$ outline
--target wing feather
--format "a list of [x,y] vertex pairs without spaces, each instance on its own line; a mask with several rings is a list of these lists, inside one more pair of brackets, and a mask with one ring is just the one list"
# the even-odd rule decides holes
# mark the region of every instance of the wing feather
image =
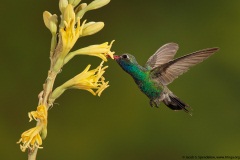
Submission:
[[146,63],[145,67],[149,67],[154,68],[164,64],[172,60],[177,51],[179,47],[178,48],[178,44],[174,43],[168,43],[166,44],[161,47],[150,57]]
[[188,71],[190,67],[195,65],[201,62],[206,59],[220,49],[216,48],[208,48],[210,49],[206,49],[198,51],[195,52],[176,59],[168,62],[168,63],[162,65],[152,69],[151,72],[151,77],[154,79],[159,79],[163,85],[167,85],[169,84],[179,76],[184,73]]

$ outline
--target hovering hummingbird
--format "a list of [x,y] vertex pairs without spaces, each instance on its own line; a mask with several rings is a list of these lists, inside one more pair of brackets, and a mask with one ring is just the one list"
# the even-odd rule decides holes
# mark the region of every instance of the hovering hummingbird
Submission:
[[206,59],[220,49],[216,48],[211,48],[200,50],[173,60],[173,58],[176,53],[178,49],[178,44],[174,43],[167,43],[161,47],[149,58],[144,67],[138,64],[134,56],[130,54],[124,54],[120,56],[116,55],[113,57],[116,61],[124,71],[131,75],[135,82],[143,93],[150,99],[150,105],[153,107],[158,107],[161,101],[167,106],[173,110],[183,110],[190,114],[188,110],[189,106],[181,100],[168,89],[167,85],[174,81],[176,78],[185,72],[191,67],[201,62]]

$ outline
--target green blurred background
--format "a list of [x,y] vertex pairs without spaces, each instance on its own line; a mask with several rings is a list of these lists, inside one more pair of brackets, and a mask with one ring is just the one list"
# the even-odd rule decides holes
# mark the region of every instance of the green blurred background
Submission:
[[[112,48],[117,54],[128,53],[134,54],[140,64],[144,64],[151,55],[162,45],[169,42],[177,42],[180,47],[177,57],[198,50],[210,47],[220,47],[220,51],[201,64],[193,68],[174,82],[169,87],[174,93],[193,108],[193,117],[183,112],[174,112],[162,104],[159,109],[150,107],[148,98],[140,92],[131,77],[121,70],[119,66],[113,61],[108,61],[109,68],[105,75],[111,86],[103,92],[102,97],[95,97],[85,91],[75,90],[67,91],[55,102],[60,105],[55,105],[49,112],[48,137],[43,143],[44,149],[38,151],[38,160],[49,159],[63,160],[68,159],[97,160],[133,160],[182,159],[182,156],[227,155],[240,156],[239,144],[240,140],[240,111],[239,98],[240,67],[239,63],[240,53],[240,0],[199,0],[195,1],[189,0],[150,0],[146,1],[130,0],[114,0],[104,8],[89,12],[83,17],[89,21],[105,21],[105,27],[102,31],[94,35],[80,39],[75,46],[75,49],[93,44],[97,44],[107,41],[116,40]],[[1,23],[0,28],[1,58],[1,109],[0,134],[2,147],[0,153],[2,159],[27,159],[27,153],[22,153],[16,143],[22,132],[34,126],[34,122],[28,123],[27,113],[36,109],[38,100],[37,95],[41,90],[49,68],[49,60],[50,34],[43,24],[42,12],[46,10],[59,14],[58,5],[58,0],[47,1],[49,0],[34,1],[30,0],[10,1],[1,1],[0,9]],[[102,61],[96,57],[82,56],[74,59],[64,67],[62,72],[57,78],[55,86],[59,85],[83,70],[91,62],[93,69]],[[88,3],[92,1],[84,0]]]

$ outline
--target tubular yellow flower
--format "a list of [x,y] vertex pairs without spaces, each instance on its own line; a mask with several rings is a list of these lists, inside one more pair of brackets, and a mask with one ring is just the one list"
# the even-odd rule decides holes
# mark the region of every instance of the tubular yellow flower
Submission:
[[[60,47],[59,45],[61,52],[61,57],[65,57],[76,42],[82,32],[82,28],[80,25],[80,20],[78,17],[77,22],[75,22],[75,14],[73,8],[74,7],[70,4],[68,4],[68,5],[65,9],[63,15],[63,20],[64,26],[60,27],[60,30],[59,30],[62,43]],[[76,23],[76,28],[75,29],[75,25]],[[84,23],[83,24],[84,26]]]
[[[42,145],[42,138],[43,140],[46,136],[47,126],[47,110],[46,106],[42,105],[41,105],[37,107],[37,111],[33,111],[28,114],[31,122],[34,119],[38,122],[36,127],[30,129],[22,133],[20,140],[16,143],[23,143],[21,144],[20,144],[20,148],[24,153],[27,148],[31,149],[29,150],[34,150],[35,146],[37,148],[43,148],[39,146]],[[41,137],[40,135],[41,133]]]
[[[81,1],[77,0],[68,1],[68,4],[65,0],[60,0],[60,8],[62,12],[62,18],[61,23],[59,29],[59,39],[58,44],[55,50],[59,53],[54,55],[54,59],[55,63],[53,69],[55,72],[59,72],[64,64],[65,64],[76,55],[86,55],[95,56],[99,57],[105,61],[107,61],[107,57],[111,57],[113,59],[114,52],[111,52],[110,49],[114,41],[113,40],[109,46],[108,43],[86,47],[75,52],[69,53],[72,48],[78,39],[78,38],[94,34],[100,31],[104,26],[104,22],[92,22],[85,24],[85,20],[80,26],[80,19],[83,18],[76,15],[77,12],[85,12],[85,11],[99,8],[107,4],[111,0],[96,0],[88,5],[84,3],[79,5],[74,12],[74,5],[78,4]],[[51,15],[46,14],[50,17]]]
[[56,49],[58,52],[58,54],[53,56],[55,56],[55,58],[56,62],[53,69],[54,71],[59,72],[61,69],[64,63],[63,62],[65,57],[69,52],[76,42],[82,33],[82,29],[85,23],[85,21],[84,21],[81,27],[80,24],[80,18],[77,18],[75,22],[75,13],[71,4],[68,4],[66,8],[65,8],[62,16],[62,20],[59,28],[59,40]]
[[91,65],[89,65],[79,74],[66,82],[62,85],[56,88],[52,93],[49,98],[49,103],[53,103],[57,98],[63,94],[66,89],[80,89],[88,91],[94,95],[96,95],[100,96],[103,90],[104,90],[109,86],[108,83],[110,82],[105,82],[105,77],[104,79],[103,75],[105,72],[106,68],[108,68],[108,66],[103,67],[103,65],[104,61],[102,61],[99,66],[95,69],[91,70],[89,70]]
[[[100,65],[95,69],[89,71],[90,65],[88,65],[84,71],[69,81],[71,85],[70,84],[69,88],[73,88],[86,90],[93,94],[94,95],[98,94],[98,96],[100,96],[102,91],[108,87],[108,82],[103,81],[106,79],[102,76],[105,72],[105,70],[108,66],[103,67],[103,60]],[[95,93],[93,89],[97,89],[97,91]]]
[[103,67],[103,60],[100,65],[95,69],[89,71],[91,65],[88,65],[83,72],[82,72],[76,76],[66,83],[69,83],[69,87],[67,88],[73,88],[86,90],[95,95],[98,93],[93,91],[95,90],[92,89],[97,89],[97,91],[101,89],[103,92],[103,90],[108,87],[103,87],[103,84],[105,84],[103,75],[105,71],[105,70],[108,66]]
[[[63,13],[63,19],[67,24],[68,25],[71,21],[75,21],[75,13],[73,9],[73,6],[70,4],[68,4],[65,9]],[[65,27],[67,27],[66,25]]]
[[114,39],[108,46],[108,42],[102,43],[104,44],[97,45],[93,45],[83,48],[77,50],[69,53],[64,60],[64,64],[65,64],[75,56],[78,55],[83,55],[96,56],[100,58],[104,61],[107,61],[107,57],[111,57],[113,60],[113,55],[115,52],[110,51],[111,48],[114,41]]

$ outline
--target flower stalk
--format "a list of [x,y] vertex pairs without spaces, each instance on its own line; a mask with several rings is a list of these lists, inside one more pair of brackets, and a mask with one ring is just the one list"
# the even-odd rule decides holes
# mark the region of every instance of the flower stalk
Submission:
[[[109,44],[107,42],[97,45],[93,45],[71,52],[71,49],[79,38],[95,34],[101,30],[104,26],[104,22],[86,22],[86,20],[82,20],[83,15],[88,11],[100,8],[104,6],[110,2],[110,0],[95,0],[88,5],[85,3],[80,4],[81,0],[59,0],[59,8],[61,12],[61,19],[58,25],[58,16],[47,11],[43,12],[43,18],[45,26],[48,28],[52,35],[50,49],[50,67],[47,78],[39,95],[39,100],[37,109],[28,113],[30,121],[35,120],[36,122],[36,126],[22,133],[20,140],[16,143],[20,143],[20,149],[24,152],[28,149],[28,160],[35,160],[36,158],[38,149],[42,149],[43,140],[46,138],[47,134],[48,112],[49,108],[53,105],[55,100],[61,96],[67,89],[79,89],[88,91],[94,95],[100,96],[103,91],[109,86],[103,75],[105,72],[108,66],[103,66],[103,62],[109,57],[113,58],[114,52],[110,51],[114,40]],[[66,64],[77,55],[86,55],[99,57],[103,60],[96,69],[89,70],[91,65],[89,65],[79,74],[54,89],[54,83],[57,76],[60,72],[65,64]]]

